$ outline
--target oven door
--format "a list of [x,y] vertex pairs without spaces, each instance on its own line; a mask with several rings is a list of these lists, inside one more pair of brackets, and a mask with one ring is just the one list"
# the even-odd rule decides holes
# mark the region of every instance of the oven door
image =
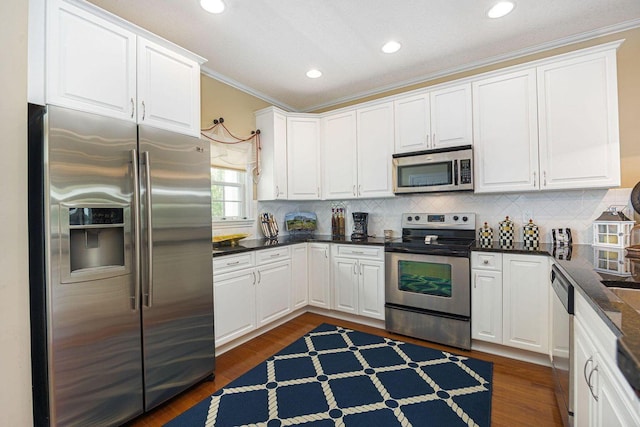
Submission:
[[390,252],[386,252],[385,259],[386,280],[385,285],[385,302],[393,304],[466,317],[470,317],[470,264],[468,258],[436,255]]

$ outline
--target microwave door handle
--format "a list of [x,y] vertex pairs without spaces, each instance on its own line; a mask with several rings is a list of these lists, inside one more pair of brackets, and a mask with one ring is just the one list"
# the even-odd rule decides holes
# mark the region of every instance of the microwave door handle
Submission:
[[458,161],[456,158],[454,161],[454,185],[457,186],[458,184],[458,173],[459,175],[458,168]]

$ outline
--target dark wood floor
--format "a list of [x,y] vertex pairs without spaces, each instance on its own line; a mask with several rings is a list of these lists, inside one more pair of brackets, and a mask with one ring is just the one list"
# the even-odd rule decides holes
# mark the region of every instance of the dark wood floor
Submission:
[[160,426],[199,402],[300,337],[305,333],[326,322],[365,332],[466,355],[494,363],[492,406],[492,426],[562,426],[561,420],[554,396],[551,368],[541,366],[475,351],[468,352],[389,333],[383,330],[310,313],[306,313],[277,328],[217,357],[215,380],[201,383],[155,410],[136,419],[130,423],[130,427],[149,426]]

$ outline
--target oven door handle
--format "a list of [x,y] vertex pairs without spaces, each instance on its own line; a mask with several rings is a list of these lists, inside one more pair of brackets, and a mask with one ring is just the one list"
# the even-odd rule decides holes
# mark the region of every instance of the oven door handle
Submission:
[[458,184],[458,161],[456,158],[454,161],[454,185],[457,186]]

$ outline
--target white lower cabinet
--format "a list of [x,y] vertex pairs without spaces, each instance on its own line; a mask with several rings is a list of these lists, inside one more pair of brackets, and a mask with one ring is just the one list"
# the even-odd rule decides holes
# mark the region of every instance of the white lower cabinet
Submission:
[[330,245],[326,243],[308,243],[308,281],[309,303],[310,305],[327,309],[331,309],[331,301],[330,286],[331,280],[329,251],[330,253]]
[[537,255],[509,254],[472,252],[472,338],[545,354],[549,351],[549,294],[550,290],[549,271],[549,261],[547,256]]
[[214,297],[215,342],[217,346],[224,344],[284,316],[292,310],[292,265],[290,248],[285,246],[277,248],[248,253],[218,257],[213,260],[214,275],[213,279]]
[[302,243],[291,246],[291,288],[292,308],[293,310],[304,307],[308,304],[309,300],[308,271],[308,248],[306,243]]
[[574,398],[574,426],[583,427],[599,427],[636,426],[640,425],[640,401],[620,372],[615,361],[616,345],[616,339],[614,335],[577,291],[574,292],[576,311],[574,322],[574,368],[573,376],[575,389]]
[[291,260],[287,260],[256,267],[257,278],[256,289],[256,301],[257,323],[258,328],[286,314],[291,310],[290,303],[291,275]]
[[375,246],[343,245],[335,245],[332,253],[333,281],[334,299],[332,307],[336,310],[378,319],[384,319],[384,248]]

